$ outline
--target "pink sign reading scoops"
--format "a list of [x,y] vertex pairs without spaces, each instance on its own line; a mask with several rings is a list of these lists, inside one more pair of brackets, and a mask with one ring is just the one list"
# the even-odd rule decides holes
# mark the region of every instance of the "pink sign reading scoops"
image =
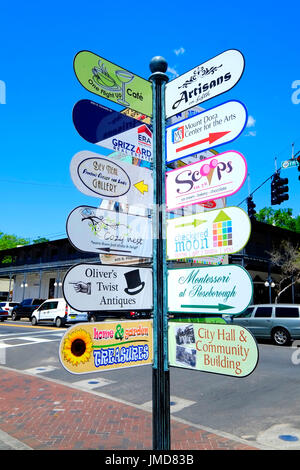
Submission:
[[245,180],[247,173],[247,164],[245,158],[241,153],[234,151],[227,151],[201,161],[170,171],[166,173],[166,210],[170,210],[211,200],[229,196],[237,192],[242,186]]

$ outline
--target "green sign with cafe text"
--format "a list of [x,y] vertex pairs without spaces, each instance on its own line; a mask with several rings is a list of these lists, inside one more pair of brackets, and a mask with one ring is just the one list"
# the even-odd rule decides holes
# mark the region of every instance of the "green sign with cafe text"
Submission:
[[132,73],[89,51],[81,51],[74,57],[74,70],[77,78],[83,87],[95,94],[126,107],[151,117],[152,115],[152,86],[151,82]]

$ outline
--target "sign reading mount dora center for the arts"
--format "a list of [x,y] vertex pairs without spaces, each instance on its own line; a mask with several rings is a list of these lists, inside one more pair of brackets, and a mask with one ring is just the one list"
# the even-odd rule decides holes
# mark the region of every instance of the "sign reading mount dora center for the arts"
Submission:
[[224,52],[196,67],[166,84],[165,100],[166,114],[167,118],[206,101],[227,91],[234,87],[243,74],[245,62],[242,53],[236,49],[231,49]]
[[189,314],[193,313],[206,314],[218,314],[223,313],[236,315],[242,312],[247,308],[251,301],[253,292],[253,287],[252,280],[248,272],[240,266],[234,265],[222,265],[220,266],[212,266],[206,267],[170,269],[168,272],[168,308],[169,312],[176,312]]

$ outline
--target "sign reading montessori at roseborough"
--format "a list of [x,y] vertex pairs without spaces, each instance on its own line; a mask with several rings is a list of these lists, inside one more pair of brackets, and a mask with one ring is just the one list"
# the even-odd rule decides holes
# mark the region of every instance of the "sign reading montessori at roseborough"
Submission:
[[127,321],[108,322],[87,324],[82,323],[69,328],[62,338],[60,345],[59,354],[60,360],[65,369],[74,374],[79,374],[139,366],[151,364],[153,360],[153,343],[152,320],[131,320]]
[[231,151],[227,151],[201,161],[170,171],[166,173],[166,206],[168,211],[174,209],[194,204],[217,199],[229,196],[237,192],[242,186],[245,180],[247,173],[247,164],[245,158],[239,152]]
[[245,64],[244,58],[241,52],[235,49],[231,49],[224,52],[196,67],[166,84],[165,100],[166,114],[167,118],[206,101],[231,89],[240,79],[243,73]]
[[94,264],[86,264],[82,263],[74,266],[68,270],[64,278],[62,287],[64,296],[68,304],[77,311],[115,311],[150,310],[153,306],[153,292],[152,269],[146,268],[127,266],[114,266]]
[[171,366],[179,367],[237,377],[245,377],[252,373],[258,362],[258,349],[257,344],[251,333],[247,330],[237,325],[194,323],[169,322],[169,329],[168,333],[169,345],[169,362]]
[[190,313],[209,314],[223,313],[236,315],[244,311],[251,302],[253,293],[253,285],[252,280],[248,272],[240,266],[234,265],[223,265],[219,266],[202,266],[195,268],[190,268],[170,269],[168,272],[168,312],[192,314]]
[[174,219],[167,220],[167,255],[168,259],[180,259],[227,254],[231,254],[239,251],[247,244],[251,231],[251,223],[247,214],[241,209],[237,207],[227,207],[223,209],[219,209]]

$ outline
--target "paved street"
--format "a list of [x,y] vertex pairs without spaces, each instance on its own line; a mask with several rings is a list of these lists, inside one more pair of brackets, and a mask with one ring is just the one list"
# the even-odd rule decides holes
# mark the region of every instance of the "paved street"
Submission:
[[[5,322],[0,325],[0,390],[0,448],[69,449],[152,449],[152,443],[152,366],[147,366],[83,375],[73,375],[63,369],[58,360],[58,346],[65,329],[33,327],[27,322]],[[256,370],[248,377],[240,379],[175,368],[170,370],[172,423],[171,430],[171,449],[251,449],[255,448],[288,449],[300,448],[300,418],[298,414],[299,366],[292,363],[291,357],[295,349],[286,347],[282,348],[269,344],[259,343],[260,359]]]

